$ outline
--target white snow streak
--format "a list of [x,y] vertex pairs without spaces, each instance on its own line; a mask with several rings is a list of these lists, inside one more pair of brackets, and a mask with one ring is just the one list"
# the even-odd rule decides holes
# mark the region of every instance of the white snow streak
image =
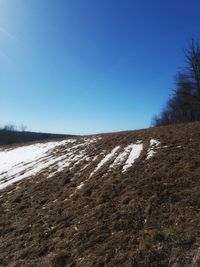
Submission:
[[124,172],[133,165],[133,164],[137,158],[139,158],[140,155],[143,149],[143,144],[139,143],[138,144],[134,144],[128,145],[130,146],[126,148],[128,149],[130,148],[132,149],[126,162],[124,166],[123,167],[122,172]]
[[120,146],[115,147],[109,154],[108,154],[102,159],[95,169],[90,175],[90,177],[95,173],[107,162],[113,157],[118,150],[119,150]]
[[109,169],[111,169],[115,167],[117,165],[124,161],[130,152],[131,148],[132,150],[132,145],[128,145],[128,146],[124,148],[124,152],[120,153],[114,161],[110,166]]
[[160,143],[158,140],[152,139],[150,141],[150,147],[148,148],[146,160],[147,160],[154,156],[155,153],[156,155],[156,152],[154,150],[159,147]]

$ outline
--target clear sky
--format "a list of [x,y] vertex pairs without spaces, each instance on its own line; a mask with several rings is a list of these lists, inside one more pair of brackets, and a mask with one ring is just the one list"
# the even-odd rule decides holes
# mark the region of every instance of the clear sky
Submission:
[[22,123],[26,124],[29,130],[49,132],[83,134],[136,129],[148,127],[152,116],[160,111],[173,88],[174,76],[180,67],[185,65],[183,50],[192,38],[200,38],[200,0],[151,0],[8,0],[0,0],[0,119],[1,125],[11,123],[18,125]]

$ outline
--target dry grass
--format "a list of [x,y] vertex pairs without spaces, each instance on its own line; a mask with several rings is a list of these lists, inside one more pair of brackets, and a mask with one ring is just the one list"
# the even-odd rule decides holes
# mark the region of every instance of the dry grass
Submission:
[[94,154],[98,151],[121,144],[128,144],[142,138],[146,147],[151,137],[160,140],[163,148],[149,161],[144,160],[147,154],[143,153],[135,165],[128,172],[121,174],[119,167],[105,177],[103,175],[106,168],[97,173],[75,194],[70,198],[71,194],[76,186],[86,179],[95,166],[89,166],[80,176],[78,167],[73,172],[65,171],[47,180],[45,173],[34,178],[21,181],[17,190],[13,191],[14,185],[1,192],[0,203],[1,210],[0,217],[0,266],[18,267],[42,267],[86,266],[84,267],[103,266],[157,267],[168,266],[178,267],[199,266],[200,226],[200,123],[193,123],[131,132],[104,134],[102,138],[89,153]]

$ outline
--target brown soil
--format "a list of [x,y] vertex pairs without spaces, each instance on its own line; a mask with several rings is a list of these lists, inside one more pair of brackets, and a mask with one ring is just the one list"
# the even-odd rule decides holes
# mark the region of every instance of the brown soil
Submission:
[[67,170],[48,179],[46,173],[42,173],[31,179],[24,180],[1,191],[0,204],[0,266],[19,267],[62,267],[66,266],[81,267],[105,266],[156,267],[170,266],[175,267],[195,267],[200,266],[200,123],[187,124],[118,133],[104,134],[95,146],[88,147],[88,153],[93,156],[97,151],[108,150],[118,145],[126,145],[138,140],[143,140],[146,148],[151,138],[158,139],[161,143],[161,147],[153,157],[146,161],[146,149],[135,164],[126,172],[122,174],[120,166],[105,176],[106,166],[89,179],[84,186],[70,197],[77,185],[86,180],[95,167],[95,162],[82,172],[79,166],[71,171]]

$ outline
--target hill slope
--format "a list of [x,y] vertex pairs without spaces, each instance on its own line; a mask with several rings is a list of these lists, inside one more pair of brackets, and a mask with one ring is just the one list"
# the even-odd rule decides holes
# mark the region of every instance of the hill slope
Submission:
[[0,227],[1,234],[0,241],[0,265],[13,267],[20,266],[45,266],[49,267],[66,266],[194,266],[200,265],[200,135],[200,123],[187,124],[136,131],[98,135],[30,145],[0,150],[0,204],[1,208]]

